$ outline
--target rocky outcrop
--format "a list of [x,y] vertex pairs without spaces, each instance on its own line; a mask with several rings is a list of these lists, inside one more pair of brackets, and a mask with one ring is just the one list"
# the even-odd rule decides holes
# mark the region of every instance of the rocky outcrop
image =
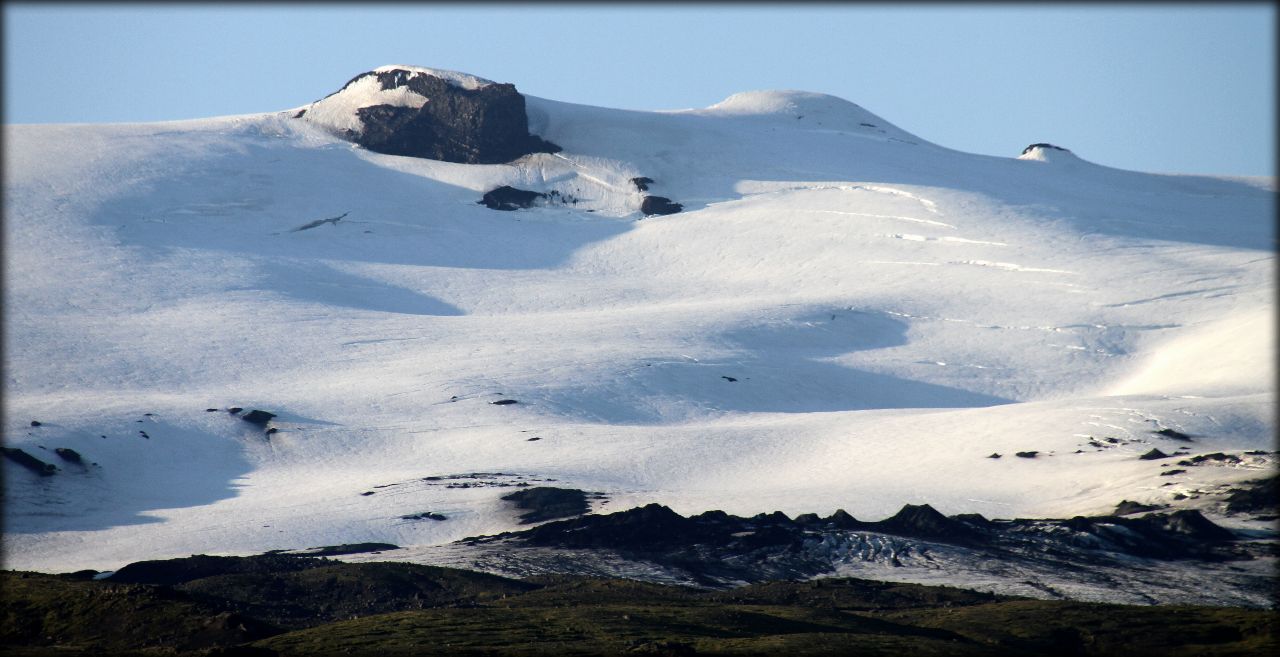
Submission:
[[977,533],[971,524],[947,517],[927,504],[919,505],[907,504],[894,516],[875,523],[866,523],[867,528],[890,534],[955,542],[964,542],[976,538]]
[[325,126],[339,136],[376,152],[471,164],[505,163],[531,153],[560,151],[559,147],[529,133],[525,100],[512,84],[502,84],[456,73],[411,67],[384,67],[357,76],[339,91],[309,106],[298,118]]
[[681,212],[683,208],[681,204],[673,202],[668,198],[657,196],[644,196],[641,206],[641,212],[646,216],[675,214]]
[[264,426],[272,419],[277,416],[275,414],[260,410],[255,409],[244,415],[241,419],[247,422]]
[[581,490],[550,487],[532,487],[501,497],[506,501],[514,502],[517,508],[528,511],[520,516],[520,524],[527,524],[582,515],[591,511],[587,493]]
[[504,185],[485,193],[479,203],[491,209],[506,211],[513,211],[517,209],[531,207],[537,200],[546,198],[546,194],[520,189]]
[[69,448],[57,447],[54,451],[59,457],[66,461],[79,464],[83,464],[83,457],[76,451]]
[[17,448],[6,448],[2,448],[5,456],[16,463],[42,476],[51,476],[57,472],[57,466],[40,460],[21,449]]
[[1280,512],[1280,478],[1274,475],[1268,478],[1249,482],[1245,488],[1232,489],[1226,501],[1226,508],[1229,513],[1265,513],[1269,517],[1275,517],[1276,512]]
[[1050,149],[1065,152],[1070,152],[1068,149],[1048,143],[1033,143],[1024,148],[1021,154],[1025,155],[1029,154],[1038,149]]

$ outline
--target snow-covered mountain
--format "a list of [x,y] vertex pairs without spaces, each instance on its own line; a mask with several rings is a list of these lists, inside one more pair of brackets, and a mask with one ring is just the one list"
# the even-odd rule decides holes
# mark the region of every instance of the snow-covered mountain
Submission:
[[[1274,474],[1275,180],[1141,173],[1110,168],[1045,143],[1005,158],[963,153],[927,142],[844,99],[798,91],[743,92],[705,109],[651,112],[599,108],[525,97],[529,133],[555,146],[503,164],[466,164],[378,153],[348,142],[362,107],[418,108],[431,100],[366,77],[311,105],[280,112],[150,124],[4,126],[5,444],[59,467],[46,477],[5,459],[5,567],[49,570],[112,569],[131,561],[202,553],[236,554],[364,541],[427,546],[514,529],[518,520],[495,486],[543,483],[604,493],[597,512],[659,502],[681,513],[847,512],[874,521],[909,503],[995,518],[1109,514],[1121,500],[1211,511],[1231,486]],[[532,207],[503,213],[477,202],[502,185],[534,193]],[[401,81],[425,74],[472,92],[493,84],[474,76],[407,67]],[[1139,457],[1154,448],[1170,454],[1236,456],[1185,467]],[[640,210],[646,195],[667,198],[683,211],[647,218]],[[465,487],[436,478],[498,472]],[[276,414],[265,426],[241,419],[254,408]],[[1261,523],[1213,516],[1230,525],[1262,531]],[[428,511],[447,520],[405,519]],[[74,449],[80,464],[54,453]]]

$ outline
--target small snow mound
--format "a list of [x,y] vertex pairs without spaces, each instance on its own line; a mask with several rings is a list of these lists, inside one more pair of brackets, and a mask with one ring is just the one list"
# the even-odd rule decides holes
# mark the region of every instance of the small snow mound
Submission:
[[814,128],[867,131],[905,135],[904,131],[858,105],[838,97],[822,93],[787,90],[769,90],[737,93],[716,104],[694,112],[705,115],[740,117],[756,117],[783,120],[802,128]]
[[1047,143],[1036,143],[1030,145],[1025,148],[1017,159],[1024,160],[1031,160],[1045,162],[1055,162],[1080,161],[1080,158],[1068,149]]

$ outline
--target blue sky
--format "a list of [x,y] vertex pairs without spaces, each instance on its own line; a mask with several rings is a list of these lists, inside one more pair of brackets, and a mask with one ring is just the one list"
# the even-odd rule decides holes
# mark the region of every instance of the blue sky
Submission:
[[158,121],[279,110],[306,104],[335,90],[354,75],[383,64],[412,64],[463,71],[515,85],[525,94],[592,105],[633,109],[674,109],[707,106],[735,92],[759,89],[800,89],[839,95],[928,140],[957,150],[1014,157],[1029,143],[1046,141],[1070,148],[1086,159],[1109,166],[1155,172],[1275,176],[1275,8],[1271,3],[1106,5],[954,4],[673,5],[669,4],[296,4],[4,4],[4,110],[6,123]]

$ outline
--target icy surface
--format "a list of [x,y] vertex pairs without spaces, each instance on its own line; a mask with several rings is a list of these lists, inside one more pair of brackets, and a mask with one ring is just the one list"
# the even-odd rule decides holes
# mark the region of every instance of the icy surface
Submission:
[[[497,498],[511,488],[434,486],[426,477],[482,472],[608,493],[608,511],[658,501],[686,514],[716,508],[743,515],[776,510],[884,518],[908,502],[999,518],[1109,513],[1120,500],[1196,506],[1205,492],[1271,474],[1270,467],[1205,465],[1167,476],[1168,464],[1137,459],[1154,446],[1168,453],[1185,444],[1152,432],[1168,428],[1192,435],[1188,453],[1273,449],[1275,183],[1120,171],[1075,158],[1071,165],[964,154],[924,142],[841,98],[798,92],[751,92],[703,110],[634,113],[528,98],[531,131],[565,148],[505,165],[464,165],[369,153],[285,113],[142,125],[5,126],[5,442],[62,468],[42,478],[5,459],[5,567],[51,570],[112,569],[134,560],[374,541],[425,547],[516,528],[516,512]],[[475,202],[500,184],[578,199],[515,212],[494,212]],[[686,211],[641,220],[638,175]],[[274,435],[223,410],[232,406],[276,412]],[[60,461],[58,446],[84,454],[86,466]],[[446,521],[402,519],[426,511]],[[341,221],[294,230],[347,212]]]

